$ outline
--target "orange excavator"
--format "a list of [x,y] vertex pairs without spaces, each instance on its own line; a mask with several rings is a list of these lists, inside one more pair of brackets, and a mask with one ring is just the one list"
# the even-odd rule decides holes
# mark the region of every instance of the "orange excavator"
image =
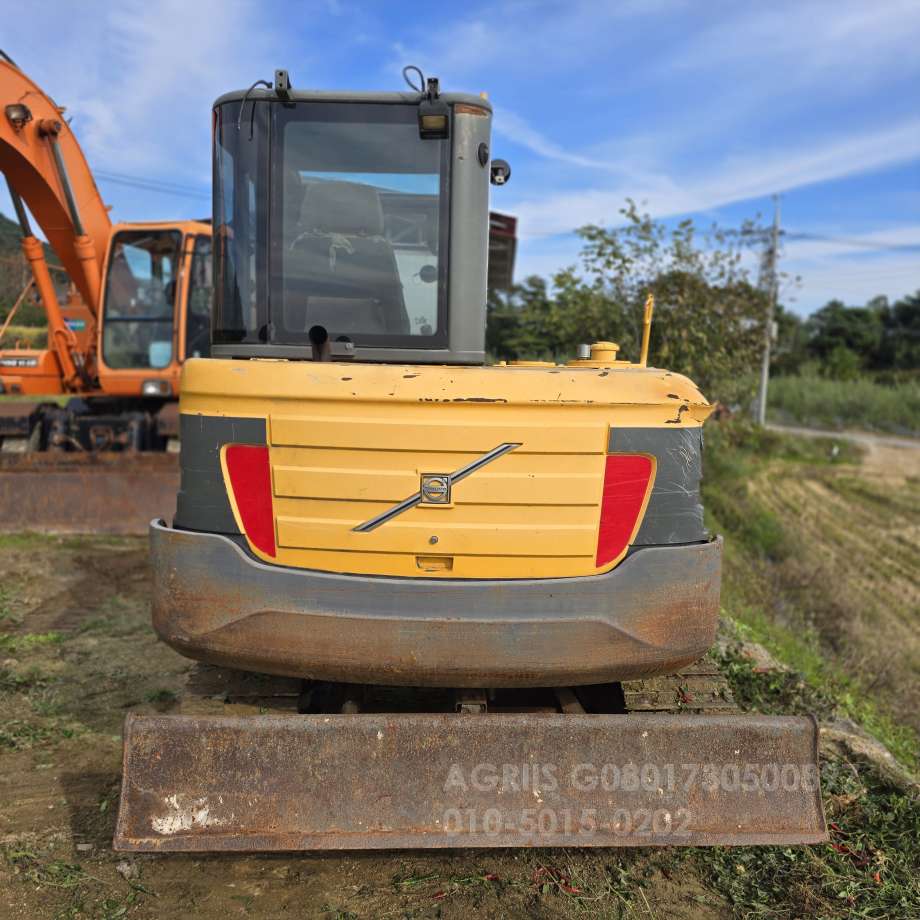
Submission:
[[[159,498],[151,483],[160,478],[163,497],[175,486],[177,471],[174,457],[117,463],[110,453],[161,453],[173,446],[178,436],[176,402],[180,371],[186,357],[208,355],[211,294],[211,227],[209,221],[134,222],[113,224],[79,144],[60,107],[4,54],[0,54],[0,163],[22,234],[22,248],[32,276],[17,305],[33,290],[43,304],[48,326],[47,348],[0,347],[0,517],[0,528],[46,526],[66,530],[100,526],[107,530],[132,529],[147,517]],[[45,247],[33,231],[34,220],[72,282],[70,295],[61,299],[51,276]],[[86,510],[85,492],[89,486],[98,505],[96,521]],[[139,490],[149,501],[133,511],[131,503]],[[111,501],[121,502],[126,514],[113,513]],[[94,471],[106,469],[105,485]],[[27,484],[23,476],[43,477]],[[111,478],[120,469],[127,477]]]
[[[211,228],[208,221],[188,221],[112,223],[79,144],[58,105],[0,51],[0,170],[4,173],[22,233],[22,248],[49,323],[47,349],[0,349],[0,393],[36,397],[72,394],[87,400],[104,399],[107,422],[98,423],[92,408],[76,407],[65,431],[59,421],[36,435],[35,426],[50,419],[40,412],[27,429],[0,429],[7,450],[7,438],[31,438],[33,449],[108,450],[120,448],[157,449],[165,446],[157,437],[156,416],[166,402],[176,397],[181,365],[187,355],[207,352],[210,305]],[[62,305],[52,281],[43,245],[33,232],[29,214],[42,230],[78,292]],[[149,415],[148,424],[138,424],[137,412]]]

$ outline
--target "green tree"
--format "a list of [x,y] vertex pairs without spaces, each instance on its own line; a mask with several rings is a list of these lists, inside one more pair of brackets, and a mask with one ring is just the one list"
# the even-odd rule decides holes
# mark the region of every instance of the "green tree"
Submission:
[[912,295],[903,298],[890,306],[886,303],[881,311],[882,333],[882,340],[878,355],[878,366],[883,369],[904,370],[920,370],[920,290]]
[[745,248],[762,244],[765,230],[750,222],[733,231],[715,227],[702,232],[688,219],[672,228],[640,212],[634,202],[626,201],[622,225],[612,228],[589,225],[577,231],[584,241],[580,265],[562,269],[553,276],[551,288],[544,280],[533,276],[506,295],[495,295],[490,299],[486,347],[494,357],[508,359],[547,358],[561,362],[573,357],[579,344],[603,340],[616,341],[621,347],[621,357],[638,360],[644,304],[649,290],[656,295],[656,311],[650,350],[650,363],[691,376],[710,396],[734,402],[745,400],[752,390],[768,303],[764,294],[752,285],[744,265]]
[[805,323],[802,318],[781,306],[777,305],[775,320],[777,324],[777,336],[771,355],[771,367],[774,374],[788,375],[798,373],[809,357],[808,346],[808,334]]
[[656,295],[656,313],[649,358],[655,364],[689,375],[713,396],[733,401],[746,399],[753,385],[752,371],[758,357],[768,302],[765,294],[752,285],[744,263],[745,249],[762,241],[764,229],[749,221],[733,231],[715,226],[701,232],[689,218],[671,229],[641,212],[630,200],[621,212],[626,224],[613,230],[591,225],[578,231],[587,242],[582,255],[584,268],[610,300],[618,304],[624,324],[624,350],[628,356],[637,359],[644,300],[649,289]]
[[[882,316],[879,304],[863,307],[849,307],[839,300],[832,300],[813,314],[806,323],[809,337],[808,348],[812,356],[823,363],[829,361],[831,353],[843,346],[858,357],[858,369],[870,367],[876,363],[882,340]],[[839,355],[834,367],[839,364]],[[847,366],[853,362],[847,359]]]

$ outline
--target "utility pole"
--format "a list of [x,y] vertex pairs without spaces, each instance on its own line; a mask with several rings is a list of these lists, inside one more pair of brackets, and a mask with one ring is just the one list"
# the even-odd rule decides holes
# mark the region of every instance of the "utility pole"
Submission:
[[766,255],[764,277],[767,287],[767,303],[765,321],[760,384],[758,398],[756,420],[759,425],[765,426],[771,349],[778,296],[778,253],[780,229],[780,197],[777,193],[773,196],[774,208],[774,215],[769,247]]

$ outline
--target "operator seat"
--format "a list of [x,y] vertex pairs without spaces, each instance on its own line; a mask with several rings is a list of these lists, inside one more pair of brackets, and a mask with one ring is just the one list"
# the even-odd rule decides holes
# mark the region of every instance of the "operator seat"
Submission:
[[324,326],[330,334],[408,334],[410,326],[393,246],[385,239],[383,210],[377,190],[365,184],[334,180],[309,180],[305,183],[297,233],[286,236],[283,262],[285,282],[283,317],[285,327],[292,332],[303,332],[315,325]]

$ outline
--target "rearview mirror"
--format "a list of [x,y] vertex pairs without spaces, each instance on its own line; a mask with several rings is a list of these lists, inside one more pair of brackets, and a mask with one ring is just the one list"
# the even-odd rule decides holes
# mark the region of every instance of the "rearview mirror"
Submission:
[[491,163],[491,183],[497,186],[501,186],[505,184],[510,180],[511,170],[509,163],[502,159],[493,159]]

